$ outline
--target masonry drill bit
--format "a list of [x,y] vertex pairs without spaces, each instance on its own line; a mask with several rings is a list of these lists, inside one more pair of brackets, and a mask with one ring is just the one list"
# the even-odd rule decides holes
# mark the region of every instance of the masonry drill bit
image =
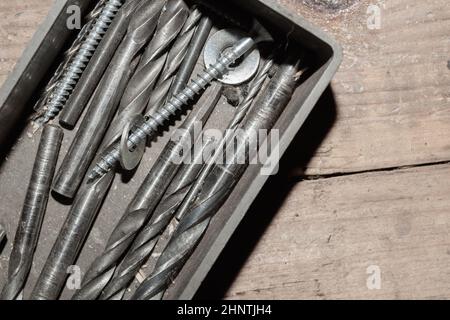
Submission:
[[117,49],[127,32],[130,20],[136,8],[140,4],[141,0],[134,0],[130,1],[126,1],[124,5],[120,8],[117,14],[95,52],[74,89],[60,115],[59,120],[60,124],[68,128],[73,128],[77,123],[94,92]]
[[132,298],[137,300],[160,299],[171,282],[177,275],[201,239],[208,227],[211,219],[225,202],[236,184],[245,171],[248,165],[248,160],[246,164],[240,164],[236,160],[245,155],[247,160],[251,157],[247,147],[252,144],[257,136],[253,132],[263,129],[271,129],[289,101],[294,90],[298,71],[298,58],[290,52],[287,59],[280,67],[277,73],[271,80],[240,128],[243,130],[243,139],[239,140],[236,148],[229,149],[231,153],[230,161],[224,164],[216,163],[210,172],[202,173],[184,202],[189,203],[188,210],[182,216],[179,224],[169,243],[158,260],[155,268],[151,275],[139,286]]
[[[168,0],[159,20],[155,34],[146,49],[135,73],[128,84],[121,101],[118,112],[112,124],[105,137],[104,142],[108,146],[116,141],[122,135],[125,124],[129,122],[132,116],[143,112],[159,76],[169,76],[173,71],[181,62],[182,56],[177,56],[181,48],[177,45],[177,50],[172,50],[171,47],[177,37],[175,44],[180,42],[179,39],[182,39],[181,43],[185,42],[184,40],[186,33],[180,33],[185,23],[188,16],[188,8],[183,0]],[[194,28],[197,19],[198,11],[191,15],[196,19],[192,19],[187,23],[188,30]],[[169,52],[172,60],[174,68],[171,67],[171,63],[167,63],[167,67],[163,68]]]
[[[113,178],[113,173],[93,183],[83,183],[77,195],[55,243],[51,251],[32,293],[32,299],[45,299],[52,300],[58,297],[64,285],[65,280],[67,276],[66,272],[67,268],[75,262],[108,190]],[[133,57],[138,51],[137,46],[143,47],[146,41],[155,28],[159,16],[165,2],[156,0],[148,1],[144,0],[139,6],[130,23],[131,39],[126,47],[130,47],[125,52]],[[124,71],[130,67],[130,63],[125,63],[125,67],[119,64],[117,69],[113,63],[112,73]],[[125,60],[126,62],[135,61],[134,57],[130,58]],[[124,55],[119,48],[117,55]],[[119,62],[126,58],[120,57]]]
[[116,267],[130,246],[135,237],[145,224],[153,212],[179,168],[179,162],[180,154],[187,146],[191,146],[201,130],[196,130],[196,124],[206,122],[221,96],[222,85],[217,83],[209,88],[207,94],[198,101],[199,107],[192,111],[179,129],[180,135],[170,141],[161,154],[132,201],[108,240],[104,253],[95,260],[87,272],[83,281],[81,289],[75,294],[74,299],[82,300],[98,298],[113,275]]
[[29,185],[16,233],[12,252],[9,261],[8,278],[0,296],[0,300],[16,300],[21,294],[31,268],[34,254],[40,233],[50,191],[50,187],[55,169],[63,136],[63,132],[61,128],[49,125],[44,127]]
[[66,197],[73,198],[81,183],[85,174],[97,151],[108,127],[114,115],[125,87],[137,64],[140,51],[152,36],[164,1],[160,0],[155,2],[148,0],[144,0],[135,10],[128,27],[127,34],[114,55],[109,67],[95,92],[87,112],[73,141],[59,169],[55,179],[53,190]]
[[[113,278],[105,289],[101,297],[103,299],[111,299],[118,295],[120,296],[122,292],[131,282],[139,270],[146,262],[152,253],[162,233],[172,219],[195,181],[203,166],[203,151],[198,155],[202,158],[196,159],[182,168],[178,173],[169,187],[164,197],[155,210],[151,219],[139,233],[128,252],[117,269]],[[273,64],[272,59],[268,59],[252,82],[248,94],[236,110],[233,118],[228,128],[232,131],[240,124],[266,81],[270,70]]]
[[63,55],[62,61],[56,70],[54,74],[47,84],[40,98],[34,106],[34,110],[37,111],[41,110],[49,100],[50,96],[58,82],[61,78],[64,71],[77,53],[81,47],[81,46],[87,35],[91,30],[96,20],[100,14],[105,4],[106,0],[100,0],[96,5],[94,9],[84,18],[86,22],[83,27],[78,34],[76,38],[70,47]]
[[[163,106],[153,114],[147,116],[147,120],[140,126],[135,129],[128,139],[128,147],[131,151],[141,142],[146,140],[150,135],[150,138],[154,137],[162,126],[170,119],[179,112],[186,109],[189,101],[205,89],[213,80],[218,78],[228,71],[229,66],[251,49],[253,48],[255,43],[252,38],[248,37],[239,41],[229,50],[222,54],[216,63],[210,66],[199,75],[182,91],[174,96]],[[119,161],[120,157],[120,146],[115,143],[110,146],[90,173],[88,181],[94,181],[113,169]]]
[[44,124],[56,117],[64,106],[68,98],[72,92],[77,82],[104,35],[119,9],[123,5],[123,0],[108,0],[102,10],[89,33],[85,38],[80,48],[73,59],[64,71],[64,73],[56,86],[44,108],[45,110],[44,114],[36,120],[37,123]]

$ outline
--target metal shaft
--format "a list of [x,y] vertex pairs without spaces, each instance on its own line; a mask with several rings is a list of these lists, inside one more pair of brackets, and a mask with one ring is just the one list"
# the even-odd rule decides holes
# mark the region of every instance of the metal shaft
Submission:
[[120,7],[122,6],[123,2],[122,0],[108,0],[91,30],[84,40],[82,45],[74,58],[65,70],[63,75],[56,86],[44,108],[45,112],[41,118],[37,119],[37,122],[42,123],[46,123],[58,115],[61,109],[64,107],[65,103],[72,92],[77,82],[87,65],[89,61],[104,35]]
[[128,1],[121,7],[116,16],[91,59],[74,89],[60,115],[59,120],[60,124],[71,129],[75,126],[88,103],[93,93],[100,81],[117,48],[122,41],[127,31],[128,26],[133,13],[140,0]]
[[[65,280],[67,276],[66,271],[68,267],[74,263],[88,234],[93,222],[108,191],[114,176],[114,174],[107,175],[93,183],[83,183],[75,199],[68,216],[62,228],[40,275],[32,294],[32,299],[45,299],[49,300],[56,299],[59,295],[64,285]],[[156,1],[143,1],[137,9],[130,23],[129,29],[131,33],[130,37],[133,44],[129,44],[131,56],[135,55],[138,50],[137,46],[142,47],[154,29],[161,11],[164,5],[164,1]],[[134,58],[122,58],[127,62],[134,60]],[[119,68],[120,64],[116,68],[113,63],[113,70]],[[126,70],[125,66],[121,66],[122,70]],[[122,55],[119,50],[117,54]],[[130,63],[126,66],[130,68]],[[129,42],[124,40],[124,43]]]
[[165,65],[159,77],[154,89],[151,93],[146,113],[152,113],[165,103],[169,93],[170,88],[180,66],[184,60],[185,55],[189,47],[189,45],[197,27],[199,21],[201,17],[201,13],[198,9],[194,9],[189,16],[178,36],[174,42],[169,52],[167,52]]
[[147,42],[154,32],[161,9],[164,4],[163,0],[155,1],[145,0],[137,7],[129,24],[127,34],[117,50],[93,97],[85,117],[57,174],[53,190],[66,197],[73,198],[81,183],[85,174],[97,151],[107,129],[116,111],[122,93],[138,62],[138,53]]
[[6,232],[2,224],[0,224],[0,254],[3,247],[3,241],[6,237]]
[[63,137],[63,132],[61,128],[49,125],[44,127],[42,134],[25,200],[16,233],[12,252],[9,261],[8,278],[0,296],[1,300],[13,300],[18,298],[22,291],[31,268],[34,254],[40,233],[41,227],[45,212],[49,195],[51,183],[53,178],[60,148]]
[[[176,38],[184,36],[180,32],[185,24],[188,14],[188,9],[185,3],[181,0],[168,0],[159,20],[154,36],[147,47],[139,64],[135,73],[129,82],[121,100],[118,111],[106,135],[102,146],[108,146],[112,143],[116,142],[121,135],[126,124],[131,118],[137,114],[142,114],[148,102],[159,76],[169,75],[173,72],[171,68],[165,68],[162,73],[169,52],[176,52],[170,49]],[[181,62],[182,56],[177,56],[172,53],[171,58],[176,67]],[[186,24],[191,28],[195,27],[195,20],[192,20]]]
[[192,139],[196,138],[195,134],[199,134],[195,128],[196,124],[205,122],[209,117],[212,111],[216,105],[221,95],[221,84],[216,84],[209,88],[208,94],[203,96],[199,101],[200,108],[193,111],[187,118],[180,128],[182,135],[178,137],[176,142],[173,138],[165,148],[147,176],[130,205],[111,235],[107,243],[104,253],[95,260],[87,272],[83,281],[82,288],[75,294],[74,299],[95,299],[99,297],[103,289],[108,283],[121,259],[128,249],[136,236],[145,224],[151,215],[180,167],[177,161],[186,145],[191,146],[193,143]]
[[102,11],[105,4],[106,0],[100,0],[92,11],[85,18],[86,22],[83,27],[78,34],[76,38],[68,50],[64,53],[62,61],[58,67],[54,74],[47,84],[43,92],[34,107],[34,111],[40,111],[45,105],[49,101],[50,96],[58,82],[61,78],[65,70],[69,64],[78,52],[82,45],[84,40],[91,30],[96,20]]
[[[148,115],[148,119],[143,125],[139,127],[129,136],[128,143],[128,147],[131,151],[142,141],[144,141],[148,136],[153,137],[164,124],[175,115],[186,108],[189,101],[193,99],[198,94],[204,90],[213,80],[218,78],[228,71],[229,66],[251,49],[254,45],[252,38],[245,38],[241,40],[227,52],[223,54],[215,64],[209,67],[189,84],[185,89],[171,98],[168,103],[155,112],[154,114]],[[89,181],[93,181],[110,171],[117,165],[120,157],[120,150],[118,144],[113,144],[108,149],[94,168],[89,175]]]
[[[152,253],[158,241],[159,237],[172,219],[191,188],[197,177],[203,167],[203,151],[198,154],[200,158],[195,160],[188,164],[184,165],[173,180],[160,204],[157,206],[151,219],[139,233],[128,252],[117,269],[113,278],[105,289],[101,297],[103,299],[111,299],[121,295],[123,291],[130,283],[139,270],[145,263]],[[268,60],[264,65],[250,86],[250,90],[244,100],[237,109],[233,118],[229,126],[230,130],[235,129],[247,113],[250,106],[260,91],[267,78],[272,65],[272,60]]]
[[179,93],[186,85],[188,83],[193,71],[210,33],[212,28],[212,20],[207,16],[203,16],[199,23],[188,49],[186,53],[183,61],[173,82],[169,92],[168,96]]
[[185,200],[189,204],[188,209],[182,216],[180,223],[169,243],[158,260],[154,271],[139,287],[132,298],[141,300],[154,299],[161,299],[165,291],[191,254],[209,225],[210,220],[226,200],[247,167],[247,164],[239,164],[236,160],[243,154],[247,155],[247,145],[255,137],[254,130],[271,129],[289,101],[294,89],[298,70],[298,62],[291,53],[273,78],[264,92],[255,103],[255,107],[248,116],[241,127],[244,133],[244,138],[238,142],[237,148],[230,149],[232,153],[231,161],[224,164],[215,164],[210,172],[201,175]]

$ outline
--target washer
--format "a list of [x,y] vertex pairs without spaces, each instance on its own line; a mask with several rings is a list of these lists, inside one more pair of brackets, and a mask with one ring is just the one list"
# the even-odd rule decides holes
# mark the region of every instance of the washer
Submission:
[[[242,31],[235,29],[224,29],[217,32],[207,41],[204,52],[204,62],[207,67],[215,63],[222,53],[224,51],[230,48],[238,41],[244,37],[249,36]],[[260,53],[258,49],[254,49],[251,53],[245,55],[243,60],[235,66],[230,68],[228,73],[218,80],[224,84],[235,85],[239,85],[251,79],[256,73],[259,67],[260,59]]]

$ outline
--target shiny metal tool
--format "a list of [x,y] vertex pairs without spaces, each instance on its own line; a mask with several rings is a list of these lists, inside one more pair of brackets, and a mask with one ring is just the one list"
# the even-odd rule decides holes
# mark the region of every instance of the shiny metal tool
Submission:
[[[97,184],[84,184],[78,193],[60,232],[41,273],[31,295],[32,299],[45,299],[49,300],[56,299],[59,295],[65,283],[67,268],[75,262],[94,219],[108,190],[108,185],[102,185],[102,181],[97,181]],[[129,27],[131,40],[124,40],[124,52],[120,48],[116,54],[120,56],[112,61],[125,62],[126,67],[130,67],[131,61],[134,61],[137,50],[138,52],[137,43],[142,47],[153,32],[156,27],[157,22],[166,1],[151,0],[151,1],[144,0],[136,10],[136,14],[132,19]],[[115,68],[116,64],[112,64],[112,68],[111,72],[126,71],[125,66]],[[131,57],[126,58],[122,57],[126,51]],[[117,74],[114,78],[121,76]]]
[[14,300],[20,298],[32,265],[34,253],[36,248],[49,196],[50,188],[56,166],[60,148],[63,137],[63,130],[58,127],[50,125],[46,125],[42,131],[41,142],[38,149],[32,173],[21,215],[19,220],[12,251],[9,261],[8,276],[7,282],[2,291],[0,297],[3,300]]
[[[171,0],[166,3],[165,9],[162,13],[160,18],[154,35],[147,47],[137,68],[136,72],[130,80],[124,93],[119,106],[118,111],[109,129],[106,134],[100,149],[102,150],[118,140],[124,131],[125,126],[135,115],[143,113],[153,91],[161,89],[155,87],[159,77],[170,76],[178,67],[182,63],[183,55],[178,55],[184,51],[177,46],[177,51],[173,49],[177,43],[185,43],[187,48],[186,37],[189,37],[200,17],[198,11],[194,11],[188,19],[189,12],[185,3],[180,0]],[[166,59],[171,58],[170,62]]]
[[[112,279],[103,292],[101,299],[112,299],[121,298],[123,292],[131,282],[140,269],[150,257],[160,237],[174,216],[204,166],[204,150],[210,150],[215,149],[210,145],[204,144],[204,149],[197,154],[198,158],[187,164],[184,164],[170,184],[163,198],[154,211],[151,219],[139,233],[129,250],[118,267]],[[247,95],[236,110],[233,118],[228,128],[232,131],[240,124],[268,78],[269,72],[272,66],[272,61],[270,58],[263,66],[258,74],[251,84]]]
[[59,119],[60,124],[67,128],[73,128],[78,121],[99,83],[112,58],[127,32],[130,20],[137,6],[140,4],[140,0],[134,0],[132,1],[126,1],[124,5],[120,8],[117,14],[89,62],[87,66],[64,107],[61,112]]
[[48,101],[53,91],[64,73],[65,70],[78,52],[82,45],[84,40],[91,30],[96,20],[99,16],[103,9],[106,2],[106,0],[99,0],[94,9],[84,18],[86,22],[83,27],[78,34],[76,38],[70,47],[63,55],[62,61],[49,81],[39,99],[36,103],[34,107],[34,111],[40,111],[45,105]]
[[161,9],[165,2],[161,0],[157,1],[143,0],[135,10],[128,26],[127,34],[117,50],[91,101],[86,115],[57,173],[53,187],[54,191],[68,198],[73,198],[77,191],[90,164],[94,157],[119,104],[120,98],[139,60],[139,52],[153,35]]
[[61,78],[55,86],[53,91],[50,95],[45,107],[44,105],[44,114],[35,120],[39,124],[46,123],[56,117],[64,106],[68,98],[72,92],[77,82],[87,65],[94,52],[108,29],[110,24],[117,13],[123,2],[122,0],[108,0],[102,10],[88,34],[83,41],[83,43],[73,59],[65,69]]
[[247,160],[252,157],[248,152],[248,145],[254,143],[257,136],[253,132],[262,129],[271,129],[289,101],[295,87],[299,62],[297,56],[294,52],[290,52],[288,56],[268,85],[264,92],[256,101],[253,108],[240,127],[243,133],[237,144],[236,148],[227,148],[231,155],[225,164],[214,163],[210,171],[203,171],[187,197],[177,215],[181,218],[180,222],[173,236],[157,262],[154,271],[138,288],[132,298],[140,300],[155,299],[161,299],[165,291],[176,276],[199,242],[202,236],[207,229],[212,218],[224,203],[247,168],[248,162],[243,164],[236,160],[244,156]]
[[[163,106],[154,113],[149,115],[146,121],[132,132],[128,138],[128,149],[132,150],[149,137],[155,136],[160,128],[170,119],[179,112],[186,109],[189,101],[205,89],[213,80],[222,77],[228,70],[229,66],[235,62],[247,52],[254,48],[255,43],[252,38],[248,37],[241,40],[237,43],[228,51],[221,56],[215,64],[208,67],[182,91],[171,98],[167,104]],[[101,156],[101,159],[89,174],[89,181],[93,182],[111,170],[119,163],[121,155],[120,146],[116,143],[108,148],[107,152]]]
[[196,130],[196,125],[205,123],[216,106],[222,91],[222,86],[217,83],[211,86],[198,102],[199,107],[192,111],[176,133],[180,132],[168,144],[164,149],[130,204],[109,238],[104,252],[92,263],[83,280],[81,289],[75,294],[74,299],[97,299],[114,274],[115,269],[129,248],[135,237],[146,223],[164,194],[180,167],[179,162],[181,152],[186,150],[187,145],[190,149],[201,130]]

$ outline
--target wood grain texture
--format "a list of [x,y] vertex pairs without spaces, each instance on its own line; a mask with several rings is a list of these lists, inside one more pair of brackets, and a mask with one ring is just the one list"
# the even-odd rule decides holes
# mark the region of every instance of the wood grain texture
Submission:
[[[277,0],[305,17],[337,39],[344,49],[344,61],[332,83],[336,104],[336,121],[307,167],[306,174],[325,174],[362,171],[383,168],[445,161],[450,159],[450,141],[448,137],[450,130],[450,54],[450,7],[447,0],[411,1],[407,0],[371,1],[363,0],[346,10],[334,12],[320,12],[305,4],[313,0]],[[369,30],[367,26],[369,4],[378,5],[381,10],[381,24],[379,30]]]
[[[449,215],[450,165],[436,165],[409,169],[377,172],[298,182],[290,188],[287,196],[227,293],[227,299],[270,298],[450,298],[450,219]],[[334,36],[344,46],[344,62],[332,84],[336,102],[336,120],[306,168],[306,174],[331,174],[444,161],[450,160],[450,141],[447,136],[450,128],[449,94],[450,10],[447,0],[411,1],[406,0],[370,1],[382,7],[381,29],[370,31],[366,27],[368,0],[363,0],[343,12],[319,12],[304,4],[307,0],[277,0],[301,14]],[[40,22],[44,18],[53,0],[0,0],[0,85],[4,81]],[[382,277],[381,290],[367,290],[367,269],[372,264],[380,267]],[[41,264],[46,257],[42,250],[36,258]],[[57,236],[56,228],[44,237]],[[106,239],[109,233],[105,232],[96,237]],[[94,249],[99,250],[105,243],[97,243]],[[124,206],[128,198],[119,203]]]
[[48,13],[53,0],[0,0],[0,86],[3,84],[9,74],[36,30],[38,26]]
[[[341,299],[347,298],[392,299],[450,298],[450,203],[447,198],[450,193],[450,164],[428,167],[345,176],[298,183],[290,192],[228,291],[227,298],[234,299]],[[378,266],[381,271],[381,290],[368,290],[366,283],[369,276],[366,272],[369,266]]]

